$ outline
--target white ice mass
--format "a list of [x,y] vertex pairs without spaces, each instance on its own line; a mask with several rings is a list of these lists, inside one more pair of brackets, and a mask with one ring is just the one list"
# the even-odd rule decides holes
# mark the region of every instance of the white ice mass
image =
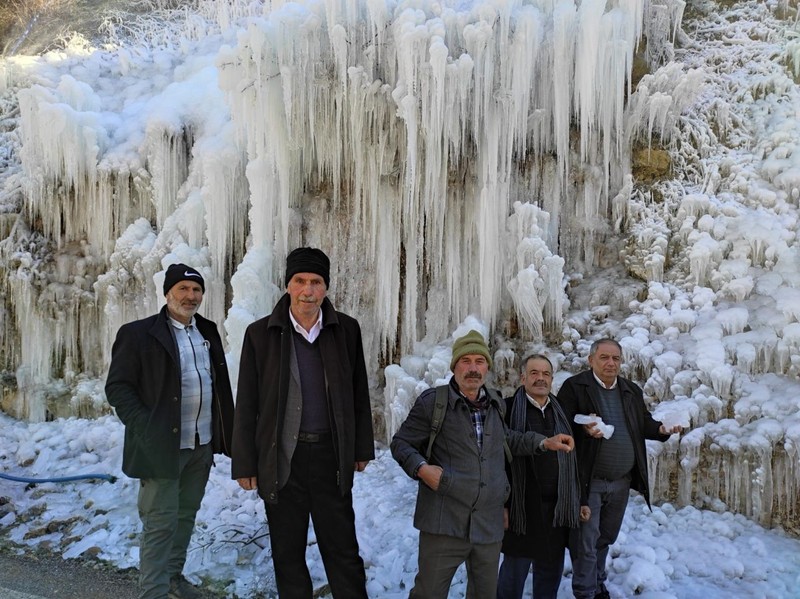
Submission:
[[[591,340],[610,335],[622,343],[626,374],[640,383],[657,418],[691,429],[666,443],[649,445],[654,513],[634,498],[614,554],[610,585],[614,597],[800,597],[800,545],[796,540],[800,500],[800,243],[797,232],[800,197],[800,28],[797,4],[789,0],[726,2],[668,0],[320,1],[154,0],[148,13],[107,18],[102,39],[74,38],[46,55],[0,57],[0,363],[3,409],[19,420],[2,419],[0,467],[11,474],[39,475],[98,470],[119,474],[120,425],[111,414],[96,420],[70,420],[109,412],[102,391],[112,338],[121,324],[159,309],[164,267],[177,260],[197,266],[208,282],[202,312],[223,326],[233,380],[246,324],[269,312],[280,293],[286,252],[299,244],[322,247],[333,259],[331,299],[362,322],[380,447],[400,425],[419,391],[447,379],[451,339],[473,327],[489,336],[495,353],[495,384],[507,393],[516,385],[519,356],[530,350],[545,351],[557,364],[556,386],[583,367]],[[21,543],[46,543],[69,558],[99,546],[98,556],[125,567],[136,564],[134,481],[40,488],[33,492],[0,482],[16,508],[0,518],[3,533]],[[214,579],[230,593],[251,597],[272,589],[267,545],[258,537],[264,511],[255,498],[237,491],[222,460],[209,486],[191,563],[192,577]],[[410,521],[415,489],[381,448],[380,456],[357,481],[357,519],[373,597],[404,597],[415,571],[416,537]],[[69,520],[70,509],[89,502],[88,516],[45,536],[29,534],[43,522]],[[452,596],[464,594],[461,575]]]

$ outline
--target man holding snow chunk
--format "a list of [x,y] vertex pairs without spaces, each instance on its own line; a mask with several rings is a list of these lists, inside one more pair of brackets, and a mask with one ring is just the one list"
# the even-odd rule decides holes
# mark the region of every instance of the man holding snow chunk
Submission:
[[[680,433],[683,427],[677,426],[667,429],[661,422],[654,420],[645,406],[642,389],[632,381],[619,376],[622,351],[618,341],[606,338],[593,342],[588,359],[590,369],[566,380],[557,396],[573,426],[581,484],[581,527],[571,534],[570,551],[573,569],[573,592],[576,599],[610,599],[605,584],[607,576],[605,567],[609,546],[615,542],[621,526],[631,489],[641,492],[650,506],[645,439],[666,441],[672,433]],[[585,424],[575,423],[576,414],[597,418]]]
[[312,599],[312,582],[305,558],[308,541],[308,529],[310,517],[334,599],[367,599],[364,563],[359,553],[352,502],[353,472],[362,472],[374,455],[371,406],[360,326],[354,318],[336,310],[327,297],[330,269],[329,259],[320,249],[304,247],[293,250],[287,257],[285,274],[286,294],[278,301],[272,313],[248,326],[242,346],[233,439],[232,475],[244,490],[256,489],[265,502],[278,594],[281,599]]
[[408,596],[412,599],[446,599],[453,576],[460,564],[467,562],[467,599],[495,598],[499,557],[503,534],[503,509],[510,490],[505,468],[506,449],[515,455],[532,455],[547,451],[572,451],[573,437],[559,433],[548,438],[532,431],[523,433],[506,429],[504,418],[504,404],[498,393],[486,387],[485,382],[492,363],[486,342],[478,331],[472,330],[454,342],[450,368],[454,372],[448,385],[427,390],[420,395],[391,443],[392,455],[408,475],[420,481],[413,526],[420,530],[418,568],[414,587]]
[[166,271],[163,290],[167,303],[158,314],[122,326],[117,333],[105,388],[106,396],[125,426],[125,435],[122,470],[127,476],[141,479],[137,507],[143,526],[140,545],[140,599],[185,599],[202,596],[182,575],[188,546],[209,476],[214,452],[229,455],[233,423],[233,400],[222,342],[215,323],[196,314],[203,298],[204,280],[198,271],[183,264],[173,264]]

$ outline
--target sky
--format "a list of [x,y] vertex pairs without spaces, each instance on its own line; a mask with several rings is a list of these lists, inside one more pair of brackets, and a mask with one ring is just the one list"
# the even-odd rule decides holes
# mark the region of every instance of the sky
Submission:
[[[562,148],[570,117],[553,105],[523,125],[553,120],[553,180],[537,181],[556,197],[479,215],[497,228],[472,231],[470,255],[481,254],[480,268],[502,277],[524,329],[557,325],[556,344],[494,338],[495,381],[507,392],[514,388],[516,351],[545,351],[557,365],[556,384],[583,368],[591,339],[613,336],[623,345],[624,374],[640,381],[656,417],[687,426],[687,433],[664,444],[647,443],[655,501],[652,513],[633,495],[608,571],[612,598],[800,598],[800,542],[778,526],[800,512],[800,258],[798,202],[800,198],[800,44],[796,17],[782,2],[744,2],[722,6],[700,0],[687,4],[681,28],[669,26],[682,4],[668,1],[664,14],[645,23],[653,52],[663,52],[662,66],[642,79],[626,105],[624,133],[633,145],[669,149],[672,171],[650,190],[627,178],[608,206],[613,222],[596,225],[612,239],[619,234],[619,264],[605,268],[576,262],[582,248],[603,253],[590,242],[600,208],[590,197],[569,206],[582,214],[580,243],[565,235],[557,256],[552,226],[569,194],[550,186],[577,151]],[[280,291],[262,282],[273,279],[271,244],[300,228],[297,215],[279,205],[250,204],[233,182],[246,170],[254,189],[295,190],[304,160],[287,165],[278,156],[295,158],[292,135],[312,135],[321,169],[336,173],[341,140],[301,111],[286,115],[285,130],[263,116],[269,107],[313,104],[323,82],[302,68],[317,50],[322,3],[284,4],[269,19],[251,18],[247,28],[231,25],[247,11],[246,3],[208,3],[222,29],[206,30],[210,14],[165,26],[159,21],[125,23],[138,43],[98,52],[80,38],[44,57],[15,57],[0,63],[0,107],[22,127],[1,129],[4,213],[22,188],[45,233],[68,221],[76,240],[54,258],[56,279],[34,302],[30,291],[41,249],[35,235],[25,237],[7,260],[18,269],[5,288],[19,307],[14,326],[5,326],[6,344],[14,333],[24,362],[16,374],[21,396],[32,402],[31,420],[45,419],[44,392],[24,385],[51,374],[53,356],[92,357],[101,365],[117,325],[157,309],[159,274],[170,260],[205,265],[209,288],[203,310],[224,325],[234,381],[238,347],[246,323],[269,310]],[[120,474],[122,427],[113,414],[92,420],[60,419],[50,422],[0,421],[0,472],[33,477],[99,472],[117,475],[117,481],[26,486],[0,480],[2,533],[22,546],[43,545],[69,559],[89,554],[124,568],[137,564],[136,483]],[[345,76],[368,83],[372,123],[394,123],[383,111],[391,97],[406,123],[444,109],[434,82],[452,84],[479,65],[477,51],[440,62],[443,42],[458,24],[477,49],[487,29],[463,22],[517,11],[519,3],[436,3],[441,19],[405,3],[368,3],[379,40],[389,8],[398,9],[397,32],[403,34],[394,86],[371,85],[369,74],[354,67]],[[440,288],[432,289],[424,339],[400,335],[404,352],[374,378],[388,435],[400,425],[419,391],[447,379],[451,340],[471,327],[489,333],[484,313],[500,302],[493,279],[471,284],[469,263],[460,261],[457,235],[441,238]],[[273,585],[262,502],[229,480],[229,462],[218,457],[200,514],[185,574],[243,598],[268,594]],[[392,461],[380,437],[377,458],[356,480],[354,495],[359,538],[372,598],[405,597],[415,574],[417,534],[411,525],[416,487]],[[356,244],[318,208],[307,207],[303,216],[310,244],[339,246],[343,256],[336,304],[375,295],[362,317],[367,355],[372,362],[398,318],[396,220],[372,219],[367,236]],[[619,134],[615,102],[627,94],[583,68],[574,88],[561,88],[569,78],[553,76],[556,95],[583,107],[575,116],[589,139],[601,126]],[[378,136],[357,173],[372,198],[403,200],[397,189],[415,189],[431,170],[428,165],[387,189],[380,148],[392,155],[401,145],[398,131],[375,125]],[[440,114],[464,118],[462,126],[497,133],[497,147],[475,149],[482,158],[518,143],[513,126],[498,133],[489,104],[466,107],[466,99]],[[72,403],[105,411],[101,376],[70,370],[68,362],[51,393],[70,389]],[[128,173],[137,185],[145,178],[157,190],[144,216],[135,202],[108,207],[109,173]],[[73,312],[64,309],[56,327],[37,310],[61,310],[65,298],[103,312],[102,327],[81,327]],[[274,75],[254,58],[267,46],[293,65],[282,72],[286,95],[273,93]],[[50,179],[75,184],[83,203],[57,205],[36,184]],[[432,117],[419,131],[439,127],[441,147],[461,148],[463,130]],[[516,15],[532,36],[554,18],[527,9]],[[228,313],[218,264],[236,261]],[[412,81],[429,93],[430,111],[413,112]],[[376,281],[360,277],[367,248],[379,256]],[[194,135],[191,165],[168,145]],[[424,80],[408,55],[446,71]],[[603,184],[602,168],[588,168],[587,198]],[[246,255],[228,257],[227,247],[242,247],[246,218],[252,227]],[[324,578],[312,536],[309,563],[317,584]],[[480,241],[503,246],[506,258],[480,253]],[[577,22],[588,23],[602,2],[586,2]],[[344,52],[343,30],[331,28],[331,47]],[[442,217],[442,206],[423,202],[431,223]],[[621,11],[611,11],[604,25],[626,27]],[[590,44],[576,51],[576,64],[591,64]],[[450,596],[463,597],[465,578],[460,570]],[[560,596],[570,598],[568,561]],[[451,325],[449,312],[470,314]],[[242,165],[239,143],[253,159]],[[360,205],[368,217],[380,205]],[[659,35],[672,30],[676,44]]]

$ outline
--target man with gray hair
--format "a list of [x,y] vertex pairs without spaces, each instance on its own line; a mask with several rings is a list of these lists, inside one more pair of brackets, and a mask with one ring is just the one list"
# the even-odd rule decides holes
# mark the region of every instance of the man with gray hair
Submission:
[[[650,506],[645,439],[666,441],[672,433],[680,433],[683,427],[677,426],[668,429],[660,422],[653,419],[644,402],[642,389],[632,381],[619,376],[623,350],[616,340],[606,338],[593,342],[588,358],[590,369],[567,379],[559,390],[558,398],[573,426],[581,484],[581,524],[570,540],[570,551],[573,568],[573,592],[576,599],[609,599],[610,595],[605,585],[607,575],[605,566],[609,547],[617,539],[628,501],[630,488],[639,491]],[[574,423],[576,414],[597,418],[585,424]],[[614,426],[613,433],[604,433],[599,424],[602,419],[602,424]]]
[[[527,458],[521,457],[506,465],[512,490],[505,512],[506,531],[502,546],[503,558],[499,573],[497,599],[521,599],[529,570],[533,569],[533,599],[556,599],[564,568],[564,559],[570,531],[579,525],[579,500],[580,490],[575,452],[546,452]],[[553,364],[544,354],[531,354],[521,362],[521,385],[512,397],[506,399],[506,420],[510,429],[521,432],[534,431],[549,437],[555,434],[572,434],[570,422],[551,390],[553,375]]]

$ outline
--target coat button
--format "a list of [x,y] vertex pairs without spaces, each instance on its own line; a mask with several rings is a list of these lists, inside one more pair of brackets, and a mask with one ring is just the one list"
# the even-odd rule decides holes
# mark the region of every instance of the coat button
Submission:
[[176,395],[174,398],[173,396],[173,401],[176,402],[178,401],[178,399]]
[[274,501],[276,498],[276,494],[273,492],[269,494],[269,499]]
[[174,433],[178,433],[179,429],[177,428],[173,428],[172,431]]

